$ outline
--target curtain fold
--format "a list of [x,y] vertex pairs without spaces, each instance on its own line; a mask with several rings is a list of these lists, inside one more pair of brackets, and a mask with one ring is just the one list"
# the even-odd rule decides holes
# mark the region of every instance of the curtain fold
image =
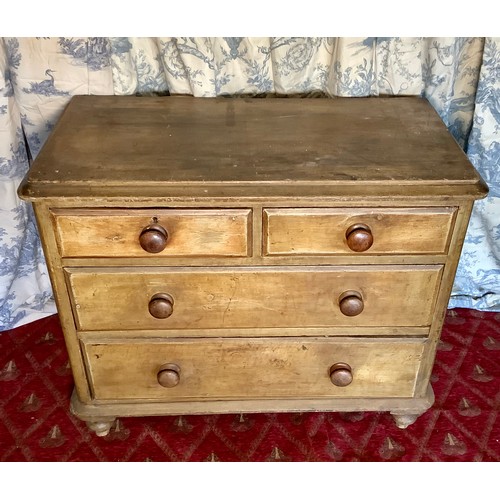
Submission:
[[56,311],[31,208],[16,197],[16,188],[29,166],[29,156],[35,158],[71,96],[81,94],[149,95],[184,94],[207,98],[224,95],[282,96],[292,95],[330,98],[389,95],[420,95],[428,99],[490,187],[489,197],[475,205],[449,307],[464,307],[500,311],[500,39],[475,37],[433,38],[376,38],[295,37],[255,38],[220,37],[98,38],[59,37],[55,38],[2,38],[0,45],[0,251],[0,330],[11,328]]
[[482,63],[479,67],[473,121],[469,139],[465,147],[468,157],[486,181],[490,189],[489,197],[475,203],[452,292],[452,306],[495,311],[500,310],[500,38],[487,38],[482,53]]
[[0,328],[7,328],[18,325],[27,319],[37,319],[54,310],[51,300],[52,294],[44,259],[41,250],[33,212],[30,205],[20,200],[16,194],[17,187],[27,171],[29,166],[22,121],[22,115],[15,97],[15,87],[17,83],[15,70],[19,67],[20,57],[16,57],[18,44],[16,40],[10,40],[0,46]]

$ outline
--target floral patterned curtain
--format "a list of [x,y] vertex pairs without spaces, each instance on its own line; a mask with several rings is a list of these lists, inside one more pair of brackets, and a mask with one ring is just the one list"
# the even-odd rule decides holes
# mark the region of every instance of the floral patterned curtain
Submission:
[[2,38],[0,46],[0,331],[55,313],[51,289],[32,211],[29,205],[17,199],[16,188],[72,95],[81,94],[189,94],[199,97],[244,94],[267,96],[296,94],[309,97],[401,95],[421,95],[428,99],[490,187],[490,195],[475,204],[449,306],[500,311],[500,38],[236,38]]

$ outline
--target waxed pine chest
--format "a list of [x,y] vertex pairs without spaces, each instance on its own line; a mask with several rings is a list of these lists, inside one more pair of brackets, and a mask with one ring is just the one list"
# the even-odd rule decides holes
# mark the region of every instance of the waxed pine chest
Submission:
[[108,433],[116,417],[179,414],[303,411],[389,411],[399,427],[405,428],[434,403],[429,382],[442,325],[473,202],[487,194],[487,187],[428,102],[420,97],[382,98],[197,98],[191,97],[79,96],[72,99],[20,187],[19,196],[33,203],[75,381],[71,410],[101,436]]

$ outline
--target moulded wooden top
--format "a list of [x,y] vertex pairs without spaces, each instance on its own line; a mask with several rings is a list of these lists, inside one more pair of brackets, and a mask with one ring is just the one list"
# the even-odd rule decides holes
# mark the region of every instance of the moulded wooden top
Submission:
[[19,189],[20,197],[32,200],[43,197],[108,197],[231,196],[233,192],[249,196],[423,196],[446,195],[478,198],[486,195],[487,187],[430,104],[424,99],[417,97],[331,98],[198,98],[186,96],[148,97],[124,96],[74,96],[70,102]]

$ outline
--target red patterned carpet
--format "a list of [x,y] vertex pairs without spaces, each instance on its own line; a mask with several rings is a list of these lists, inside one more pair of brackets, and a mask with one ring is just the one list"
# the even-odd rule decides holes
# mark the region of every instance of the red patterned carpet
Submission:
[[11,331],[0,332],[0,462],[49,461],[113,462],[166,461],[193,462],[209,461],[238,462],[290,461],[297,462],[368,461],[449,462],[500,462],[500,421],[498,417],[500,398],[500,314],[461,309],[448,311],[432,379],[436,397],[435,405],[406,430],[398,429],[387,413],[359,413],[263,414],[130,418],[119,419],[107,438],[98,438],[81,422],[69,413],[69,399],[73,386],[58,317],[52,316]]

